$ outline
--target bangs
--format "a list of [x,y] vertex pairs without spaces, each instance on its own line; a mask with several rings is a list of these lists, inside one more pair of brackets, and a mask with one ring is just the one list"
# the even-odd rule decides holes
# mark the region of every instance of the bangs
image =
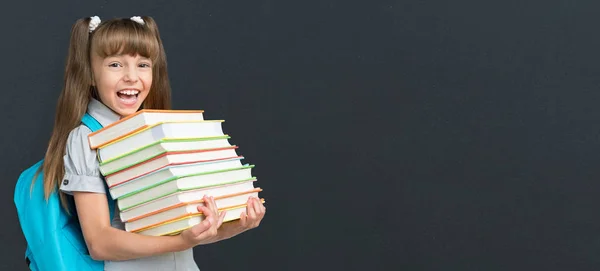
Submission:
[[157,59],[159,54],[159,45],[156,38],[149,28],[128,19],[122,19],[109,22],[97,28],[93,35],[91,43],[91,52],[92,52],[103,58],[111,56],[128,54],[132,56],[139,55],[151,59],[154,63]]

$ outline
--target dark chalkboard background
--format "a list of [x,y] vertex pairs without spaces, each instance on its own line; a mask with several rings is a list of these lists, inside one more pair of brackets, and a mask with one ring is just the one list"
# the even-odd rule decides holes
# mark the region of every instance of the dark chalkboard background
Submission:
[[103,18],[149,15],[157,20],[167,52],[175,109],[204,109],[208,118],[226,120],[224,127],[249,163],[257,164],[254,172],[267,200],[268,212],[260,227],[230,240],[194,249],[201,270],[599,270],[600,222],[597,209],[600,202],[599,140],[600,100],[598,68],[600,44],[598,2],[545,0],[507,1],[334,1],[330,0],[308,1],[144,1],[8,1],[0,9],[0,59],[2,150],[0,213],[4,219],[0,243],[5,244],[0,263],[1,270],[23,270],[24,243],[11,196],[19,172],[42,157],[50,134],[56,100],[60,91],[70,28],[77,18],[97,15]]

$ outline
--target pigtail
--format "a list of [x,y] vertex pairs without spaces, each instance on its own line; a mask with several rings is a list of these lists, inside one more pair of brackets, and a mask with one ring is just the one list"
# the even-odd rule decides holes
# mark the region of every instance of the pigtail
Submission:
[[146,27],[149,29],[156,39],[159,47],[158,54],[156,60],[153,60],[153,81],[151,89],[141,108],[156,109],[171,109],[171,89],[168,76],[166,55],[157,25],[153,18],[149,16],[142,16]]
[[87,105],[92,94],[91,88],[92,84],[92,76],[90,60],[90,48],[91,34],[89,31],[89,26],[90,18],[84,18],[78,20],[74,25],[71,32],[71,36],[65,70],[64,81],[64,88],[59,99],[58,109],[65,107],[71,107],[75,111],[67,112],[72,114],[63,114],[57,113],[57,117],[61,116],[70,118],[72,120],[68,123],[78,123],[87,109]]
[[[53,130],[44,159],[43,169],[44,173],[44,194],[47,199],[54,190],[58,188],[60,182],[64,176],[64,163],[63,158],[65,151],[69,133],[80,124],[81,119],[85,113],[91,96],[92,77],[89,52],[91,35],[89,31],[90,18],[84,18],[76,21],[71,30],[71,34],[64,76],[64,86],[58,99]],[[67,205],[67,198],[63,193],[59,193],[62,205],[68,210]]]
[[[91,63],[91,49],[95,55],[103,57],[119,53],[139,53],[152,59],[153,63],[152,73],[153,81],[148,95],[141,108],[158,109],[171,109],[171,90],[167,70],[167,64],[165,52],[157,25],[151,17],[146,16],[142,17],[115,19],[100,23],[99,19],[83,18],[76,21],[71,30],[71,36],[65,68],[64,85],[57,103],[54,127],[48,146],[44,160],[43,170],[44,174],[44,190],[46,198],[57,188],[65,173],[63,157],[65,153],[69,133],[81,123],[81,119],[87,110],[88,105],[91,98],[99,99],[94,87]],[[62,205],[68,212],[67,196],[59,191]]]

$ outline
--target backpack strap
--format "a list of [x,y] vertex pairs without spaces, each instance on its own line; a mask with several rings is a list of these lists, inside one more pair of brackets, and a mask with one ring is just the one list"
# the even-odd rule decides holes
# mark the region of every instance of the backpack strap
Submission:
[[82,120],[83,124],[90,128],[92,132],[95,132],[103,128],[103,126],[94,118],[89,114],[87,113],[86,112],[82,118]]
[[[97,120],[87,113],[86,112],[82,118],[82,123],[88,127],[92,132],[95,132],[103,128],[103,127]],[[115,209],[114,201],[111,196],[109,192],[109,189],[106,183],[104,183],[106,189],[106,193],[107,199],[109,206],[110,217],[111,221],[112,221],[114,213],[114,207]]]

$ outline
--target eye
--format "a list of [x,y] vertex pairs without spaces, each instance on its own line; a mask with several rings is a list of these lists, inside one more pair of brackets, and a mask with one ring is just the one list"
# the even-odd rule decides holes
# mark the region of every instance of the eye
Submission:
[[110,67],[121,67],[121,64],[117,62],[114,62],[107,65]]
[[148,63],[141,63],[140,62],[139,67],[145,68],[149,68],[152,66]]

